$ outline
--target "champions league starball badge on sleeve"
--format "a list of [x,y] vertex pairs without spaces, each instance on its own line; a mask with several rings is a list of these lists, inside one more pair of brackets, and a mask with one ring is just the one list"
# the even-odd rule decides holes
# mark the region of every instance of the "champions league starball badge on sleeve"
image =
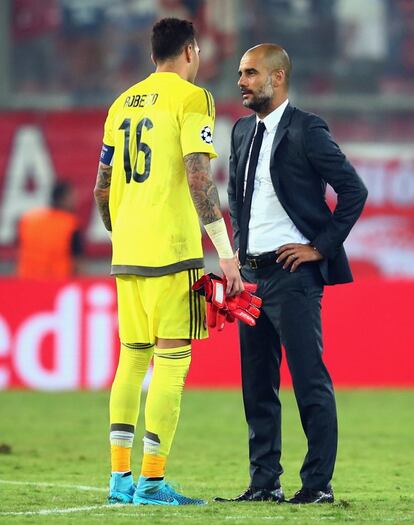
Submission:
[[212,134],[211,129],[209,126],[204,126],[201,131],[200,135],[202,140],[206,143],[208,144],[212,144],[213,142]]

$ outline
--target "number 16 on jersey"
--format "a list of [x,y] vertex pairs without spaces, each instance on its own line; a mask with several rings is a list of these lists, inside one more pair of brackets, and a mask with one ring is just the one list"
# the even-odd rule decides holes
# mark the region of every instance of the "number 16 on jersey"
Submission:
[[[124,147],[124,167],[126,179],[126,183],[129,184],[132,177],[135,182],[142,183],[149,177],[150,173],[152,152],[148,144],[141,141],[142,130],[144,126],[148,130],[153,129],[153,122],[148,118],[144,118],[139,121],[135,129],[137,150],[136,159],[133,167],[131,166],[130,145],[131,123],[131,119],[126,117],[119,128],[119,129],[124,131],[125,138]],[[145,155],[145,164],[143,173],[138,172],[138,157],[140,151]]]

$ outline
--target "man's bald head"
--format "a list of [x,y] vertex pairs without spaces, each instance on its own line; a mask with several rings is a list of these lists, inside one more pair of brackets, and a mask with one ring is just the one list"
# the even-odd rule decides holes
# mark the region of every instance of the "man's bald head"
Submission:
[[290,60],[285,50],[281,47],[275,44],[260,44],[248,50],[241,59],[239,67],[239,79],[238,84],[241,91],[244,106],[254,111],[262,118],[271,112],[286,100],[288,95],[288,87],[291,68]]
[[279,70],[283,70],[285,73],[286,86],[288,86],[292,67],[290,59],[286,51],[280,46],[276,44],[266,43],[254,46],[245,52],[243,58],[249,55],[263,61],[270,72]]

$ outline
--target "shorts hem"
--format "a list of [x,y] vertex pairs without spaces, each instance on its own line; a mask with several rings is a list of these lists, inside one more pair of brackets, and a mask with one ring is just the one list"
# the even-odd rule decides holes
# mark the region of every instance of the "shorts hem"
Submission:
[[175,336],[171,336],[157,335],[156,337],[159,339],[187,339],[192,341],[193,340],[199,340],[206,339],[210,336],[209,335],[207,332],[205,335],[200,334],[200,336],[196,337],[189,337],[189,336],[188,332],[186,335],[182,336],[183,335]]

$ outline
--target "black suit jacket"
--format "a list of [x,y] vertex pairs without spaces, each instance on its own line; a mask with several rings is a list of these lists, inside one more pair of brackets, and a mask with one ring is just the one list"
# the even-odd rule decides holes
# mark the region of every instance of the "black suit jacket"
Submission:
[[[288,104],[279,123],[271,151],[270,174],[275,192],[281,204],[299,231],[317,248],[324,258],[319,264],[322,276],[326,284],[334,284],[352,282],[352,275],[343,244],[352,227],[360,215],[367,197],[367,190],[362,181],[331,136],[327,124],[318,116],[303,111]],[[229,182],[228,191],[230,211],[236,250],[239,246],[239,237],[245,173],[249,150],[256,126],[256,115],[238,119],[232,130]],[[333,214],[325,201],[325,192],[327,182],[337,194],[337,204]]]

